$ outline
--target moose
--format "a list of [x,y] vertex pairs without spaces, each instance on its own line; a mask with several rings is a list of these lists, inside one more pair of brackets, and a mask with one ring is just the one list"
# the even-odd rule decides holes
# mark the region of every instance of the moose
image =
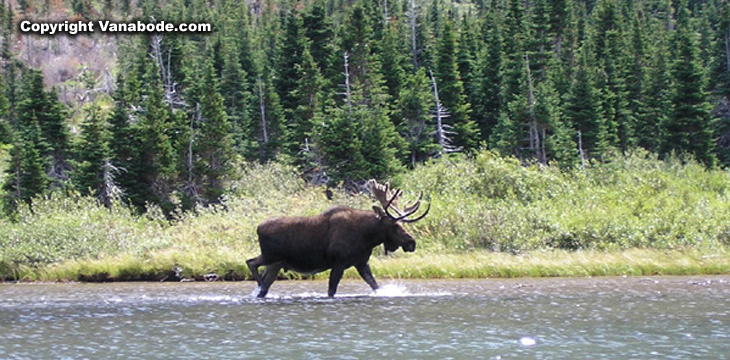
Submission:
[[[386,254],[395,251],[400,247],[406,252],[415,252],[416,242],[405,230],[400,223],[412,223],[425,217],[430,209],[430,202],[424,213],[415,218],[407,219],[419,209],[423,193],[410,205],[399,208],[398,200],[403,191],[390,189],[389,184],[381,184],[371,179],[366,186],[383,207],[373,206],[373,211],[361,210],[343,206],[335,206],[318,215],[310,217],[284,217],[268,219],[259,224],[257,231],[261,255],[245,261],[258,285],[257,297],[262,298],[266,296],[270,287],[277,277],[281,269],[307,274],[314,274],[330,269],[328,296],[333,298],[345,270],[350,267],[354,266],[362,278],[374,291],[379,288],[368,263],[373,249],[383,243]],[[266,267],[262,275],[257,269],[262,266]]]

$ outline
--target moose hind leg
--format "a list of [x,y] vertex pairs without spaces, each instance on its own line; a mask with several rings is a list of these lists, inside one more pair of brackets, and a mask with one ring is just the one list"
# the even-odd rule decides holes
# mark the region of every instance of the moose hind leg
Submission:
[[262,277],[258,270],[258,269],[263,263],[262,256],[258,256],[258,257],[253,258],[246,261],[246,263],[254,279],[257,283],[259,287],[262,285]]
[[263,274],[262,280],[259,286],[259,292],[257,295],[258,298],[262,298],[266,296],[270,287],[277,277],[279,272],[282,267],[281,263],[269,264]]
[[344,268],[340,267],[334,267],[331,271],[329,281],[328,296],[333,298],[337,290],[338,285],[342,277],[344,272]]

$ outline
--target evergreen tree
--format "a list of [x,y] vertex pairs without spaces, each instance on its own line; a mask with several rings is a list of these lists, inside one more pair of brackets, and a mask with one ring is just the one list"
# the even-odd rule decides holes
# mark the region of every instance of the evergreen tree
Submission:
[[71,177],[76,188],[84,195],[100,196],[105,188],[105,166],[109,162],[111,155],[109,146],[110,134],[105,118],[98,105],[91,105],[85,109],[86,116],[82,124],[80,137],[75,145],[73,162],[74,168]]
[[310,55],[318,66],[320,74],[324,74],[329,60],[333,55],[335,51],[333,42],[334,36],[333,24],[327,16],[325,7],[322,1],[315,1],[307,12],[303,14],[303,24],[305,28],[305,34],[310,42]]
[[649,54],[645,76],[643,82],[641,98],[644,99],[643,109],[637,113],[637,125],[636,130],[639,146],[651,151],[657,151],[659,138],[658,136],[660,124],[665,123],[671,114],[671,78],[669,68],[670,57],[663,23],[652,25],[654,38],[647,50]]
[[502,62],[502,103],[507,104],[520,94],[520,83],[523,77],[525,46],[525,36],[524,9],[521,0],[509,0],[504,22],[503,50],[504,58]]
[[673,80],[672,111],[670,117],[660,125],[660,150],[662,154],[668,154],[672,152],[681,153],[686,152],[708,166],[714,165],[716,158],[712,152],[713,148],[711,112],[711,107],[705,88],[705,77],[698,51],[696,38],[689,20],[689,11],[684,0],[678,9],[677,24],[674,40],[677,47],[676,58],[671,68],[671,75]]
[[608,129],[601,109],[600,92],[596,87],[595,80],[595,70],[591,65],[593,61],[589,44],[584,44],[579,51],[580,61],[577,68],[570,92],[567,96],[565,104],[565,114],[573,129],[579,132],[580,144],[580,149],[584,157],[600,158],[608,150],[607,135]]
[[7,144],[11,143],[11,125],[9,120],[10,110],[10,104],[7,98],[6,93],[5,79],[4,76],[0,75],[0,144]]
[[434,102],[430,84],[424,68],[420,68],[415,73],[407,77],[405,84],[402,88],[397,100],[395,115],[398,132],[403,135],[407,144],[407,162],[414,166],[418,162],[423,161],[439,151],[433,140],[433,123],[430,109],[434,107]]
[[451,22],[447,22],[442,31],[442,35],[438,52],[438,58],[436,61],[436,70],[435,75],[439,91],[439,98],[450,114],[450,122],[452,123],[455,133],[452,139],[452,143],[455,147],[470,151],[476,148],[478,144],[479,131],[476,125],[470,118],[470,108],[463,90],[463,84],[459,75],[457,60],[457,48],[458,46],[453,28]]
[[305,35],[301,15],[290,13],[287,18],[286,37],[279,53],[280,61],[279,69],[282,72],[277,79],[277,89],[286,119],[283,137],[283,151],[292,159],[297,158],[312,130],[312,123],[313,117],[319,105],[319,94],[323,81],[320,76],[318,67],[311,55],[309,49],[309,41]]
[[129,186],[126,190],[133,205],[141,209],[145,207],[147,203],[157,204],[168,214],[174,207],[172,196],[176,174],[176,164],[174,148],[170,137],[171,127],[171,117],[168,107],[164,104],[162,87],[157,66],[148,60],[143,77],[144,88],[143,100],[140,104],[138,119],[133,128],[133,146],[134,152],[126,176],[130,178]]
[[550,17],[550,6],[547,0],[536,0],[533,6],[529,23],[529,35],[525,45],[530,61],[531,74],[534,82],[538,84],[545,80],[548,63],[553,54],[552,50],[553,46],[553,34],[550,33],[551,28]]
[[484,37],[485,47],[478,59],[479,66],[477,66],[478,76],[478,95],[472,104],[474,108],[473,117],[479,128],[482,138],[487,139],[491,137],[495,126],[502,111],[501,91],[502,77],[502,44],[501,27],[498,16],[494,10],[491,9],[482,25]]
[[252,122],[254,105],[254,98],[251,92],[251,86],[247,72],[243,68],[239,57],[240,52],[235,41],[227,41],[222,49],[223,53],[223,67],[220,79],[220,92],[224,99],[225,110],[228,115],[232,129],[231,130],[233,137],[233,146],[241,155],[251,154],[255,148],[254,134],[252,132],[253,125]]
[[232,171],[233,155],[233,139],[231,131],[232,127],[225,112],[224,100],[219,91],[218,81],[215,76],[212,62],[208,60],[203,66],[203,83],[199,108],[199,133],[194,142],[193,152],[195,156],[194,168],[198,175],[200,181],[201,197],[205,205],[220,203],[225,192],[227,181]]
[[605,35],[605,42],[604,57],[599,61],[602,70],[598,85],[602,90],[602,107],[607,129],[606,138],[608,146],[619,149],[625,152],[634,146],[636,142],[634,137],[635,119],[629,108],[628,95],[624,75],[621,41],[619,33],[614,30],[608,30]]
[[42,156],[51,158],[47,168],[47,173],[54,182],[56,186],[60,186],[62,181],[67,180],[67,173],[70,169],[67,163],[67,155],[69,144],[68,132],[65,121],[65,111],[62,104],[58,101],[58,97],[55,91],[45,92],[43,75],[38,70],[28,70],[24,75],[16,112],[19,123],[23,126],[30,126],[34,122],[40,129],[40,135],[44,145],[41,151]]
[[43,194],[48,188],[50,181],[46,173],[46,169],[49,165],[48,160],[43,154],[48,146],[42,138],[40,127],[36,121],[21,122],[20,135],[12,139],[13,145],[9,153],[10,157],[5,176],[5,181],[2,187],[6,195],[5,200],[5,208],[7,212],[13,212],[19,202],[24,202],[30,204],[33,198]]

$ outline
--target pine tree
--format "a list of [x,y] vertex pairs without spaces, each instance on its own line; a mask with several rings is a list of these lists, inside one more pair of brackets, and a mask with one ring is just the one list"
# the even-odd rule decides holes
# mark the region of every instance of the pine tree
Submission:
[[705,77],[698,51],[697,42],[689,20],[690,13],[684,0],[678,9],[677,24],[674,37],[674,41],[677,47],[675,60],[671,68],[671,75],[673,80],[672,111],[670,117],[660,125],[660,150],[662,154],[668,154],[672,152],[689,154],[708,166],[714,165],[716,161],[713,151],[711,108],[705,88]]
[[0,74],[0,144],[7,144],[11,143],[11,133],[12,129],[9,117],[10,113],[10,104],[7,98],[6,94],[5,77]]
[[535,84],[539,84],[546,79],[548,62],[553,55],[553,34],[551,33],[550,12],[551,7],[547,0],[536,0],[531,10],[531,16],[528,24],[529,28],[529,35],[525,45],[530,61],[530,65],[532,77]]
[[218,81],[215,77],[213,63],[209,59],[203,66],[203,83],[199,108],[199,134],[194,142],[193,152],[195,156],[194,168],[199,175],[202,201],[204,205],[220,203],[226,189],[226,182],[231,174],[233,161],[233,139],[231,131],[232,127],[225,112],[224,100],[219,91]]
[[608,30],[605,35],[605,43],[604,56],[600,61],[602,71],[598,85],[602,90],[602,108],[607,127],[606,139],[609,147],[619,149],[624,152],[635,146],[636,140],[634,136],[635,118],[630,110],[624,75],[622,49],[620,44],[621,40],[619,32],[614,30]]
[[504,58],[502,62],[502,103],[506,104],[514,100],[514,96],[520,95],[520,83],[523,77],[525,46],[525,36],[524,9],[521,0],[509,0],[504,22],[503,43],[503,50]]
[[570,92],[565,99],[565,115],[571,125],[579,134],[582,146],[581,151],[584,157],[600,158],[608,150],[607,135],[608,129],[601,109],[600,98],[600,93],[595,84],[595,71],[592,65],[593,61],[589,44],[584,44],[579,51],[580,61],[577,68]]
[[320,74],[324,74],[329,60],[333,55],[335,51],[333,44],[334,32],[332,23],[327,16],[323,1],[315,1],[307,12],[303,14],[303,24],[305,28],[305,34],[310,42],[310,54],[318,66]]
[[44,194],[50,184],[50,180],[46,173],[46,169],[49,165],[47,159],[43,154],[48,147],[41,135],[40,127],[36,121],[27,121],[20,124],[20,133],[12,140],[13,146],[10,151],[9,165],[6,170],[5,181],[2,187],[6,195],[5,199],[5,206],[6,212],[12,213],[20,201],[30,205],[34,197]]
[[106,123],[106,119],[98,105],[90,105],[85,109],[86,115],[81,127],[81,132],[80,137],[75,145],[73,161],[74,169],[71,175],[74,186],[84,195],[100,196],[105,188],[105,166],[110,159],[111,155],[109,145],[110,137],[110,133]]
[[438,57],[436,61],[436,70],[435,75],[438,85],[440,102],[446,107],[450,115],[450,121],[453,126],[455,134],[452,139],[455,147],[470,151],[476,148],[478,144],[479,131],[476,125],[470,118],[470,108],[463,90],[463,84],[459,75],[457,60],[457,52],[458,46],[453,27],[451,22],[447,22],[442,31],[442,35],[438,51]]
[[170,138],[171,122],[170,112],[163,100],[163,91],[157,66],[148,60],[143,77],[144,89],[143,100],[140,104],[141,111],[137,114],[138,119],[133,128],[133,146],[134,152],[125,176],[129,178],[127,191],[130,200],[138,209],[143,209],[147,203],[158,204],[167,214],[174,208],[171,196],[174,189],[174,181],[176,177],[176,162],[174,148]]
[[41,131],[40,135],[45,145],[41,152],[42,156],[51,158],[46,172],[54,182],[54,186],[60,186],[67,178],[67,173],[70,169],[67,163],[67,154],[69,146],[68,132],[65,121],[65,111],[62,104],[58,100],[57,94],[53,91],[48,92],[44,91],[44,82],[42,74],[36,70],[28,70],[24,75],[16,111],[18,122],[24,126],[28,126],[32,123],[38,124]]
[[474,108],[473,117],[478,126],[483,139],[488,139],[494,134],[493,129],[497,124],[502,108],[501,86],[502,82],[502,46],[501,25],[497,13],[492,9],[487,15],[482,25],[482,32],[485,37],[484,41],[486,45],[478,59],[479,65],[477,66],[478,76],[478,96],[472,104]]
[[243,68],[239,57],[240,51],[237,46],[237,42],[231,40],[224,43],[223,50],[223,67],[220,79],[220,92],[224,99],[225,110],[228,115],[230,123],[232,127],[231,131],[233,136],[233,146],[242,155],[253,153],[252,152],[255,147],[254,134],[252,133],[253,121],[254,98],[251,91],[252,84],[248,82],[249,77],[247,73]]
[[309,50],[309,40],[305,37],[302,18],[299,14],[290,13],[287,18],[286,37],[279,53],[280,60],[279,69],[281,73],[277,79],[277,88],[286,119],[283,137],[283,152],[297,163],[301,161],[299,154],[311,133],[313,117],[319,106],[319,94],[323,81],[320,75],[319,70]]
[[431,113],[434,104],[428,79],[424,68],[420,68],[417,72],[407,77],[398,97],[394,116],[396,120],[398,132],[403,135],[407,144],[407,162],[414,166],[418,162],[423,161],[438,151],[437,147],[433,140],[433,124]]
[[[377,80],[362,79],[351,82],[348,57],[343,55],[344,65],[344,85],[343,99],[338,106],[332,99],[326,111],[319,113],[316,119],[315,136],[316,146],[321,155],[331,182],[335,183],[344,182],[346,186],[372,178],[382,178],[391,176],[401,170],[401,165],[398,161],[397,153],[406,146],[390,120],[386,103],[367,99],[365,90],[368,85],[375,84]],[[372,92],[379,88],[371,87],[368,94],[378,96]],[[372,76],[378,76],[376,71]]]

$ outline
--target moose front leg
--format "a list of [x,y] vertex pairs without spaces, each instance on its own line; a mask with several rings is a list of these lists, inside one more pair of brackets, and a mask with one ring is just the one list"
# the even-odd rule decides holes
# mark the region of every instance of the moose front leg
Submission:
[[344,268],[340,267],[334,267],[331,271],[329,281],[328,296],[333,298],[337,290],[338,285],[342,277],[344,272]]
[[367,262],[362,264],[356,265],[356,268],[359,274],[363,279],[372,289],[374,291],[378,290],[379,287],[372,273],[368,263]]

